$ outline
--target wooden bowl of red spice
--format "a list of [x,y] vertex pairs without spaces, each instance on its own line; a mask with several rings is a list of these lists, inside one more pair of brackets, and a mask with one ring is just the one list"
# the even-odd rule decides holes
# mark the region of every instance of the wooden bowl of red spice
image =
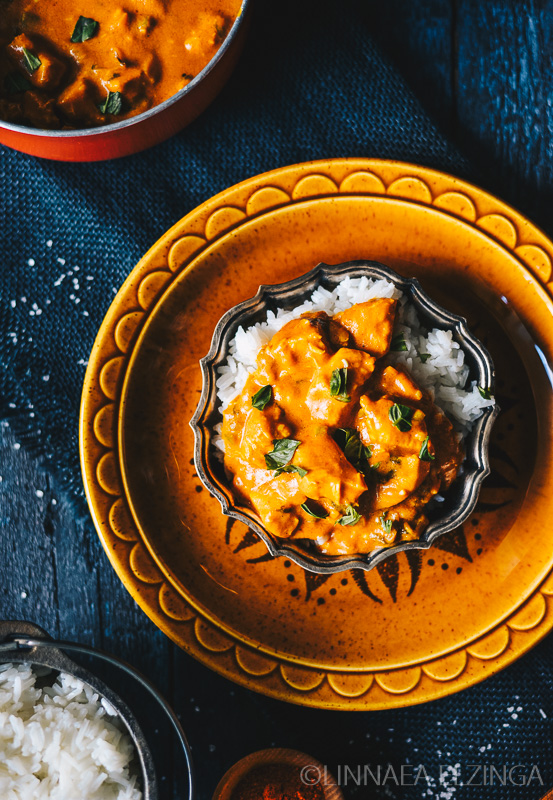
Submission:
[[297,750],[278,748],[273,748],[252,753],[239,761],[227,771],[215,789],[213,800],[343,800],[343,793],[326,766],[312,757]]

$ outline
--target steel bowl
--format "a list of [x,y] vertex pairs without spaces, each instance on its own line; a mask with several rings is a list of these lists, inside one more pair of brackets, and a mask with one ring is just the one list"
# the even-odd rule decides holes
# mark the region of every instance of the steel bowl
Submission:
[[158,800],[158,784],[152,754],[146,738],[131,710],[121,697],[91,672],[68,658],[64,651],[77,652],[103,661],[122,670],[145,689],[157,702],[171,723],[184,753],[187,768],[188,788],[187,800],[193,800],[194,786],[191,752],[183,730],[175,714],[159,692],[143,675],[120,659],[87,646],[71,642],[52,640],[43,629],[33,623],[22,621],[0,621],[0,663],[24,663],[49,668],[54,671],[67,673],[88,684],[114,708],[120,721],[126,729],[134,744],[143,800]]
[[111,159],[136,153],[168,139],[193,121],[213,101],[228,79],[237,61],[244,44],[252,0],[242,0],[241,9],[225,40],[213,58],[189,84],[167,100],[136,116],[111,124],[97,127],[71,130],[55,130],[37,129],[0,120],[0,143],[27,154],[60,161],[87,162]]
[[420,538],[377,549],[365,554],[329,556],[317,552],[314,545],[307,541],[279,538],[265,529],[259,517],[253,509],[237,504],[229,481],[213,444],[214,428],[222,419],[217,398],[216,370],[228,357],[230,344],[239,326],[246,328],[265,318],[268,310],[279,308],[291,309],[302,304],[319,285],[331,290],[345,277],[383,278],[394,283],[415,307],[423,324],[429,328],[437,327],[451,332],[465,354],[465,362],[469,367],[469,381],[473,380],[493,393],[495,372],[491,357],[482,343],[469,331],[466,319],[442,308],[425,293],[416,279],[403,277],[384,265],[369,261],[353,261],[333,266],[320,264],[308,273],[292,281],[274,286],[261,286],[255,296],[230,309],[220,320],[215,329],[209,354],[200,361],[203,379],[202,393],[195,413],[190,423],[195,437],[195,466],[201,482],[219,501],[225,515],[243,522],[263,540],[272,555],[286,557],[307,570],[318,573],[333,573],[355,568],[369,570],[389,556],[408,550],[427,549],[442,535],[456,528],[466,520],[475,508],[482,482],[489,473],[488,445],[494,420],[499,412],[497,404],[484,409],[464,443],[466,453],[462,474],[447,491],[444,502],[428,513],[430,522]]

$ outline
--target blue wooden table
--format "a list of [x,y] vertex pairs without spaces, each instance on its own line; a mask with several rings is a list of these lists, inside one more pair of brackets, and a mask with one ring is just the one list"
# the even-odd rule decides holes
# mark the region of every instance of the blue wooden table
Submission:
[[[224,680],[176,649],[132,601],[107,561],[89,517],[77,514],[75,506],[7,425],[2,422],[0,452],[0,617],[33,620],[54,636],[88,643],[122,656],[149,676],[171,701],[180,716],[193,747],[200,800],[208,800],[224,770],[252,750],[275,745],[303,749],[336,770],[340,765],[379,764],[424,764],[430,774],[429,783],[398,787],[391,778],[383,785],[344,786],[347,797],[405,798],[428,797],[539,798],[553,783],[553,753],[550,746],[553,698],[540,670],[551,661],[553,646],[547,641],[503,673],[462,694],[419,708],[369,714],[309,710],[263,698]],[[364,25],[440,127],[471,161],[479,183],[511,203],[553,235],[553,0],[368,0],[360,5]],[[545,786],[496,783],[483,789],[439,785],[439,765],[504,764],[537,765]],[[292,3],[285,4],[286,19],[273,19],[274,43],[267,42],[267,61],[283,56],[277,48],[287,41],[287,26],[301,25],[307,38],[318,5],[311,0],[296,14]],[[171,747],[165,744],[161,770],[164,797],[181,797]],[[245,75],[262,28],[266,34],[268,16],[256,15],[238,75]],[[0,219],[5,213],[5,200],[0,196]],[[168,741],[162,728],[156,736],[162,742]]]

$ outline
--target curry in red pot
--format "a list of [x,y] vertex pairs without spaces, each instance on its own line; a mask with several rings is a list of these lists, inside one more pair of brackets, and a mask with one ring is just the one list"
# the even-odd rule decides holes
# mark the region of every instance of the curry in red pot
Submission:
[[140,113],[171,97],[192,80],[214,56],[224,40],[240,10],[240,0],[131,0],[130,4],[103,0],[74,3],[67,0],[8,0],[1,4],[0,35],[0,118],[10,122],[48,129],[93,127],[112,123]]

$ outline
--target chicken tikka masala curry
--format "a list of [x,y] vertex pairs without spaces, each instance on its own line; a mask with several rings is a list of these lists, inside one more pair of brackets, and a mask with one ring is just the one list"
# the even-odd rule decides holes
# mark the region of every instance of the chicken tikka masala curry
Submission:
[[171,97],[193,79],[213,57],[221,45],[240,10],[240,0],[131,0],[120,3],[109,0],[80,0],[76,3],[65,0],[3,0],[0,24],[0,118],[10,122],[48,129],[90,127],[108,124],[140,113]]
[[250,375],[242,392],[225,408],[222,429],[225,452],[224,462],[240,501],[254,508],[268,531],[278,537],[312,540],[318,550],[328,555],[362,553],[400,541],[418,538],[428,523],[424,507],[439,492],[448,488],[455,479],[464,454],[450,422],[434,403],[429,393],[420,389],[405,371],[391,365],[387,356],[391,348],[397,301],[381,298],[358,304],[332,317],[323,312],[309,313],[287,323],[259,352],[256,370]]

